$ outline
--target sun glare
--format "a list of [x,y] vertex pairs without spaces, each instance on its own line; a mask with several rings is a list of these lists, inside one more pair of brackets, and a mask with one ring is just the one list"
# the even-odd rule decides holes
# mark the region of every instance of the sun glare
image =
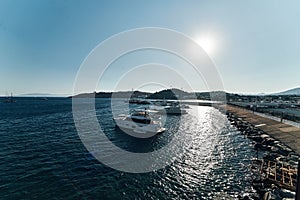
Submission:
[[198,37],[200,38],[196,38],[195,40],[204,50],[204,52],[205,50],[207,54],[212,54],[214,52],[215,48],[215,40],[214,42],[213,38],[209,37]]

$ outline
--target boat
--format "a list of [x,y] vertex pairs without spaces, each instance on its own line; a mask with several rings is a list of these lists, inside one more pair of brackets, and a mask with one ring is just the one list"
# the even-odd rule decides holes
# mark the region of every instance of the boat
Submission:
[[129,134],[134,136],[141,137],[145,137],[149,136],[149,134],[152,136],[156,134],[164,132],[166,130],[162,125],[161,121],[158,115],[153,114],[153,110],[152,112],[148,110],[134,109],[129,115],[125,115],[123,114],[113,119],[115,122],[117,127],[118,127],[122,130],[129,130],[130,132]]
[[172,103],[167,103],[167,105],[166,106],[162,106],[158,104],[154,105],[151,105],[150,108],[157,111],[162,114],[163,112],[163,114],[172,115],[178,115],[187,114],[187,111],[177,102],[170,102]]
[[132,98],[134,99],[130,99],[129,102],[131,104],[142,104],[143,105],[150,104],[150,102],[146,100],[142,99],[138,99]]
[[14,103],[17,101],[13,99],[12,92],[11,95],[7,97],[7,99],[3,102],[6,103]]
[[137,104],[139,100],[134,98],[133,98],[129,100],[129,103],[132,104]]
[[184,108],[183,110],[179,105],[171,105],[173,106],[168,106],[164,107],[166,114],[173,115],[178,115],[187,114],[187,112]]

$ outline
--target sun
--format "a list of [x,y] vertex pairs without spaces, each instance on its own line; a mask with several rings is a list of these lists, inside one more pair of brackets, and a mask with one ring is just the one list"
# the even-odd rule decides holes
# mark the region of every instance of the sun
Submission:
[[199,37],[194,40],[205,50],[207,54],[212,55],[215,50],[216,44],[215,40],[211,37],[207,36],[202,36],[204,37]]

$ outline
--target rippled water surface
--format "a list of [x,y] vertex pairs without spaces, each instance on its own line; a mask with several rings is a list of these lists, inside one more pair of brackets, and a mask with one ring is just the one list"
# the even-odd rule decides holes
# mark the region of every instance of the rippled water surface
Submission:
[[[100,124],[106,135],[114,145],[131,152],[149,152],[161,149],[176,139],[178,145],[174,151],[179,152],[174,162],[165,168],[144,174],[126,173],[112,169],[102,164],[91,155],[86,149],[79,138],[74,124],[72,112],[72,103],[70,99],[60,98],[51,98],[47,101],[31,98],[18,98],[16,103],[0,103],[0,199],[214,199],[219,195],[235,197],[239,194],[252,191],[251,186],[251,179],[252,175],[249,168],[250,160],[255,157],[255,153],[251,146],[251,142],[240,135],[238,131],[227,121],[221,121],[225,116],[215,109],[210,107],[191,107],[186,115],[181,116],[171,116],[167,118],[165,125],[167,132],[148,139],[137,139],[127,135],[114,127],[109,99],[96,99],[96,114]],[[126,162],[126,160],[118,160],[114,162]],[[121,104],[124,100],[119,100]]]

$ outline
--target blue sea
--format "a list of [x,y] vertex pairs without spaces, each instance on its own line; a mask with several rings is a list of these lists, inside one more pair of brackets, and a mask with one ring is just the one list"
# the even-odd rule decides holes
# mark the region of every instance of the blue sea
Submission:
[[[251,186],[253,175],[250,170],[251,159],[257,156],[253,149],[251,141],[243,137],[227,120],[224,124],[221,119],[225,115],[211,107],[203,107],[191,106],[188,110],[188,114],[180,116],[168,116],[165,124],[166,132],[148,139],[140,139],[129,136],[115,127],[112,116],[110,99],[96,99],[95,107],[98,120],[106,135],[113,144],[125,150],[132,152],[149,152],[162,148],[175,138],[178,131],[179,120],[182,124],[180,138],[180,145],[178,150],[183,152],[181,156],[176,157],[175,161],[164,168],[146,173],[127,173],[113,169],[101,163],[85,147],[81,141],[74,124],[72,109],[72,100],[67,98],[50,98],[46,101],[39,98],[14,98],[18,101],[14,103],[3,103],[3,97],[0,102],[0,199],[123,199],[215,199],[219,197],[230,197],[235,198],[254,192]],[[125,101],[120,99],[119,105]]]

